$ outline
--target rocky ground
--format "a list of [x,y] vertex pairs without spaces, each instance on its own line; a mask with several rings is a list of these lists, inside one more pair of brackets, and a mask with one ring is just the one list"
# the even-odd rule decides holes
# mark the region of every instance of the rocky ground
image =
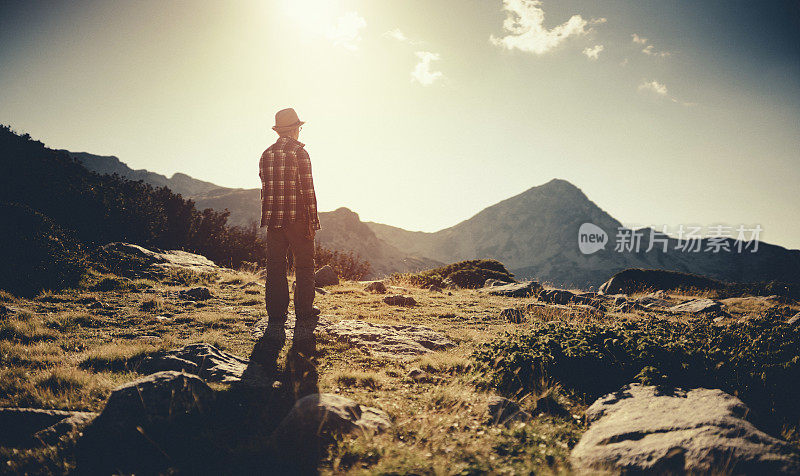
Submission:
[[[597,405],[569,396],[555,384],[534,395],[499,396],[489,390],[470,356],[478,345],[510,331],[523,331],[532,321],[630,319],[655,314],[671,320],[706,312],[722,323],[777,307],[790,321],[799,309],[771,298],[735,298],[719,302],[699,296],[649,294],[627,297],[554,290],[539,294],[537,285],[493,286],[478,290],[413,288],[400,282],[368,283],[342,281],[319,290],[315,304],[324,311],[318,328],[319,356],[311,362],[282,353],[279,384],[265,378],[247,359],[265,323],[263,278],[250,272],[162,265],[148,278],[130,279],[108,274],[95,276],[80,289],[42,295],[30,300],[0,293],[0,408],[0,455],[8,472],[59,473],[78,470],[113,472],[143,463],[129,458],[132,445],[153,456],[154,472],[170,466],[189,472],[246,472],[265,468],[328,473],[501,474],[562,473],[592,467],[592,447],[600,441],[603,463],[612,469],[616,461],[600,431],[593,428],[571,459],[570,455],[590,425],[605,420]],[[764,448],[747,447],[749,454],[768,454],[774,471],[798,469],[795,447],[752,429]],[[650,460],[675,460],[672,449],[650,444]],[[657,426],[654,432],[681,431],[693,423]],[[737,400],[732,396],[725,418],[740,417]],[[62,412],[25,410],[19,408],[58,410]],[[684,452],[704,452],[692,446]],[[125,454],[112,450],[125,445]],[[747,422],[735,424],[751,431]]]

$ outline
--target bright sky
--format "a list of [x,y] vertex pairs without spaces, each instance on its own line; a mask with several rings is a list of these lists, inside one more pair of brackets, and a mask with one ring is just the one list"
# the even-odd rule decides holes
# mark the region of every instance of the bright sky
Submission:
[[0,122],[40,139],[50,147],[117,156],[131,166],[166,174],[181,172],[228,187],[258,188],[257,162],[262,150],[275,140],[271,127],[276,110],[292,106],[307,123],[300,136],[311,156],[320,208],[327,211],[346,205],[367,220],[431,232],[464,220],[487,206],[557,177],[571,181],[611,215],[630,225],[762,225],[762,240],[800,249],[800,9],[798,2],[713,1],[395,0],[149,1],[3,2],[0,19]]

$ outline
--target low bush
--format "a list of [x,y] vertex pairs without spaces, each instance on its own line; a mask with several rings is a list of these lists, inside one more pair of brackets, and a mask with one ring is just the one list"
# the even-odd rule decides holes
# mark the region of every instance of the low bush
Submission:
[[26,206],[16,204],[0,203],[0,214],[6,224],[0,236],[0,288],[15,295],[31,297],[43,290],[59,290],[77,285],[86,271],[85,256],[81,246],[69,233],[58,226],[49,218]]
[[357,281],[365,279],[372,271],[371,264],[352,251],[344,251],[330,250],[318,244],[315,244],[315,268],[318,269],[326,265],[330,265],[336,272],[340,279]]
[[693,388],[697,387],[718,388],[738,396],[750,407],[755,418],[777,431],[784,425],[795,427],[800,423],[800,408],[796,404],[800,394],[800,387],[791,383],[800,381],[800,328],[786,324],[780,316],[765,315],[745,322],[716,326],[710,318],[679,322],[653,318],[609,323],[535,322],[525,334],[510,334],[484,345],[472,355],[479,365],[486,366],[489,384],[506,393],[536,392],[541,382],[550,379],[587,398],[596,398],[637,380],[643,383]]
[[514,282],[513,274],[508,271],[503,264],[496,260],[486,259],[484,260],[470,260],[457,262],[444,266],[416,273],[394,274],[392,278],[399,281],[406,282],[414,286],[425,288],[433,286],[444,287],[451,282],[458,287],[474,289],[482,287],[487,279],[496,279],[504,281]]

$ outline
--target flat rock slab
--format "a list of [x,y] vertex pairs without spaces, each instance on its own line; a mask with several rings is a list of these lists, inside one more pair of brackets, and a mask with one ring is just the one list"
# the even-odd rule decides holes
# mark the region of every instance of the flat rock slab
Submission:
[[137,245],[119,242],[114,242],[103,246],[104,250],[127,254],[150,261],[153,268],[167,269],[174,268],[183,268],[198,272],[215,272],[220,270],[221,268],[204,256],[179,250],[173,250],[160,252],[147,249]]
[[719,471],[724,474],[797,474],[800,470],[800,457],[790,445],[759,430],[744,418],[749,410],[739,399],[719,390],[701,388],[685,391],[678,389],[663,393],[657,387],[632,384],[599,399],[590,406],[586,413],[591,426],[572,451],[571,458],[574,468],[585,471],[605,469],[636,473],[659,474],[706,474],[713,471]]
[[162,352],[146,357],[139,366],[139,371],[143,373],[152,373],[164,371],[181,371],[196,375],[208,382],[241,383],[258,387],[269,387],[272,383],[263,377],[257,364],[251,364],[248,360],[221,350],[207,343],[197,343],[188,345],[178,349]]
[[721,303],[711,299],[702,298],[698,299],[694,299],[668,308],[669,311],[675,313],[711,313],[715,314],[722,311]]
[[[393,358],[424,354],[453,347],[456,345],[443,334],[427,327],[412,325],[400,325],[378,324],[352,319],[336,321],[325,317],[320,317],[317,327],[317,332],[331,336],[339,341],[348,343],[372,354]],[[268,318],[264,318],[255,323],[251,331],[254,340],[260,339],[263,334],[268,322]],[[295,321],[294,317],[290,314],[286,324],[286,330],[287,340],[291,340]]]
[[538,282],[532,281],[527,282],[502,285],[493,285],[485,289],[486,292],[491,295],[509,297],[528,297],[537,293],[542,287]]

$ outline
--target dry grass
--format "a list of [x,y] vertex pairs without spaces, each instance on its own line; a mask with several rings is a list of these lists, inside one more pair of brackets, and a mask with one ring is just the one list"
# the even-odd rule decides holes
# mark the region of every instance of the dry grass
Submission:
[[[501,309],[516,306],[522,308],[532,299],[505,298],[471,290],[455,290],[439,293],[402,284],[388,291],[412,296],[419,304],[413,307],[388,306],[382,296],[363,292],[364,283],[344,282],[315,297],[327,319],[359,319],[379,323],[423,325],[445,333],[458,345],[453,348],[412,358],[392,359],[372,356],[343,343],[320,338],[319,391],[338,393],[387,412],[393,420],[393,429],[381,435],[350,435],[338,440],[321,463],[320,470],[328,474],[469,474],[492,473],[515,474],[559,474],[568,472],[568,453],[584,429],[582,422],[571,417],[543,415],[509,428],[488,424],[486,392],[469,356],[478,345],[510,331],[523,331],[532,322],[558,320],[578,323],[594,319],[637,319],[641,313],[598,313],[549,307],[527,309],[527,322],[512,324],[500,318]],[[251,325],[266,315],[263,300],[251,292],[263,293],[257,274],[224,270],[212,275],[174,272],[164,281],[125,282],[130,289],[150,289],[149,293],[126,291],[45,293],[36,300],[25,300],[0,292],[0,301],[17,308],[0,322],[0,405],[98,411],[113,386],[137,377],[137,364],[149,353],[202,341],[246,358],[254,345],[249,333]],[[37,468],[25,465],[33,461],[41,468],[68,468],[70,463],[60,450],[45,447],[37,453],[16,453],[9,468]],[[518,396],[523,407],[533,412],[543,397],[560,400],[572,412],[581,415],[584,403],[566,400],[558,386],[544,381],[538,394]],[[181,302],[176,292],[194,285],[208,285],[215,298],[202,303]],[[759,312],[761,304],[746,300],[725,300],[730,310],[743,313]],[[405,377],[415,367],[430,373],[433,378],[418,382]],[[79,301],[94,297],[103,302],[104,308],[90,310]]]

